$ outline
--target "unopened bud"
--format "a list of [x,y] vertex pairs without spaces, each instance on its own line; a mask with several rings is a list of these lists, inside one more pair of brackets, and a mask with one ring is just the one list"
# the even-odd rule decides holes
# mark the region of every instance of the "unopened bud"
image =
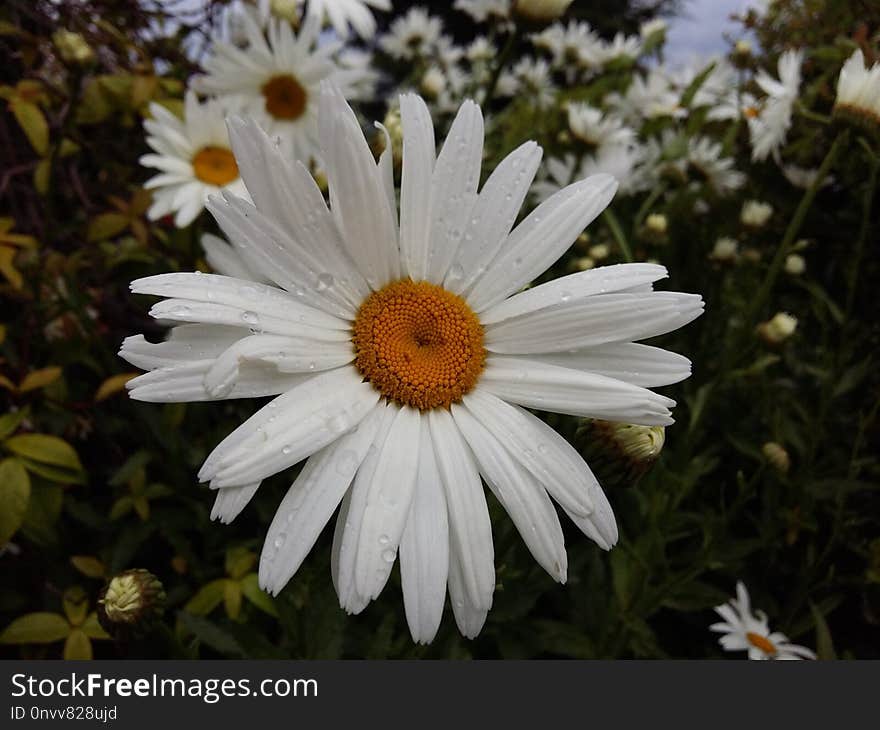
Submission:
[[758,324],[757,331],[760,337],[767,343],[773,345],[779,344],[790,338],[796,330],[798,322],[796,318],[784,312],[778,312],[771,320]]
[[144,569],[131,569],[113,577],[103,589],[98,601],[98,619],[104,629],[115,638],[121,638],[143,634],[163,614],[166,596],[162,583],[151,573]]
[[61,57],[65,62],[83,64],[87,63],[94,58],[94,52],[83,36],[78,33],[63,29],[59,29],[52,35],[52,39]]
[[776,442],[767,442],[762,447],[762,453],[769,463],[779,472],[783,474],[787,473],[790,467],[790,458],[788,453],[784,447]]
[[665,442],[665,429],[661,426],[646,426],[611,422],[595,419],[589,419],[584,421],[578,431],[578,438],[584,446],[588,463],[603,485],[629,486],[635,484],[642,475],[648,471],[660,455]]

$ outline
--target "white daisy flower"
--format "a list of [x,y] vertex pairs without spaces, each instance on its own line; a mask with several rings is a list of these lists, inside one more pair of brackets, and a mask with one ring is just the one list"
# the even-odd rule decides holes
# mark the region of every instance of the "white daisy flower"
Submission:
[[556,88],[551,79],[549,63],[543,59],[536,59],[524,57],[511,69],[503,72],[500,77],[497,88],[499,94],[506,97],[521,96],[526,96],[537,109],[549,109],[555,100]]
[[752,159],[756,161],[765,160],[770,153],[776,154],[785,141],[790,126],[793,107],[799,92],[803,51],[799,49],[785,52],[779,57],[778,64],[779,81],[762,70],[756,78],[756,82],[767,95],[760,113],[747,117],[752,147]]
[[722,144],[706,137],[690,137],[688,141],[688,161],[692,169],[696,171],[713,189],[718,195],[722,196],[739,189],[746,183],[746,175],[734,168],[735,162],[733,158],[722,158]]
[[546,50],[552,54],[554,68],[565,70],[570,81],[574,78],[577,71],[595,68],[601,66],[603,55],[603,44],[601,38],[593,31],[588,23],[572,20],[566,25],[557,22],[531,37],[534,46]]
[[379,41],[380,48],[394,58],[404,60],[411,60],[418,57],[425,57],[430,55],[440,39],[442,31],[442,21],[437,17],[430,16],[425,8],[419,7],[413,7],[405,15],[397,17],[392,23],[388,32]]
[[629,195],[646,189],[651,186],[653,179],[645,148],[633,142],[628,144],[602,146],[593,154],[578,158],[573,153],[567,153],[561,158],[549,158],[543,168],[541,179],[535,182],[532,191],[537,200],[545,200],[575,180],[599,174],[607,174],[612,176],[618,181],[618,194]]
[[198,92],[233,98],[241,104],[243,112],[257,119],[270,134],[277,135],[289,155],[308,161],[317,151],[317,101],[321,80],[328,79],[339,85],[349,97],[355,97],[369,74],[362,68],[352,67],[342,68],[333,58],[338,48],[338,44],[328,43],[315,48],[319,27],[314,19],[307,18],[297,36],[288,23],[272,18],[267,24],[268,40],[252,17],[246,14],[243,18],[248,40],[246,48],[239,48],[222,41],[214,42],[212,54],[204,62],[205,74],[194,78],[193,85]]
[[868,123],[875,129],[880,125],[880,63],[874,63],[868,70],[861,49],[857,49],[842,67],[838,80],[834,112],[838,115],[849,116]]
[[392,7],[390,0],[309,0],[306,4],[306,17],[313,17],[318,21],[319,25],[324,23],[326,18],[340,37],[345,38],[350,35],[350,29],[363,39],[371,39],[376,33],[376,21],[371,10],[391,11]]
[[510,0],[455,0],[453,7],[458,10],[465,13],[478,23],[482,23],[492,19],[508,19],[510,15],[511,4]]
[[616,117],[606,114],[585,102],[570,102],[567,107],[567,116],[569,128],[574,137],[593,148],[597,148],[610,145],[623,145],[631,143],[635,138],[635,132]]
[[714,608],[724,621],[711,625],[709,630],[725,634],[718,641],[726,651],[748,651],[748,658],[752,660],[787,660],[816,659],[815,653],[803,646],[792,644],[784,633],[770,631],[766,614],[760,610],[752,613],[749,595],[743,583],[738,581],[736,588],[738,597]]
[[649,425],[669,425],[673,401],[646,389],[679,381],[691,372],[686,357],[632,342],[671,331],[699,316],[703,305],[700,296],[652,290],[667,271],[656,264],[617,265],[576,274],[520,291],[563,254],[612,198],[617,184],[606,174],[571,184],[512,227],[540,162],[541,148],[527,141],[503,160],[479,190],[484,120],[476,103],[464,102],[436,159],[433,126],[425,103],[416,95],[402,95],[403,163],[398,217],[389,144],[377,165],[354,113],[336,88],[326,84],[320,97],[321,145],[328,177],[330,210],[306,167],[285,157],[254,121],[230,120],[231,139],[254,205],[229,194],[211,199],[209,207],[247,268],[274,283],[267,285],[221,275],[173,273],[133,281],[132,292],[167,297],[150,310],[158,320],[178,323],[167,342],[152,345],[141,336],[126,339],[120,356],[149,372],[128,383],[133,399],[160,402],[277,396],[221,442],[198,473],[217,493],[213,516],[227,523],[240,513],[265,478],[307,459],[268,530],[259,568],[260,585],[275,595],[291,579],[339,505],[332,555],[332,579],[343,608],[356,614],[381,592],[399,555],[406,616],[415,641],[431,642],[440,624],[446,590],[459,628],[468,638],[478,634],[491,607],[495,581],[491,527],[481,476],[510,515],[535,558],[558,582],[566,581],[566,553],[554,499],[582,531],[606,550],[618,540],[612,508],[586,464],[569,444],[526,408]]
[[188,226],[202,211],[209,195],[227,189],[240,196],[247,194],[231,149],[224,120],[227,110],[219,101],[208,101],[200,104],[192,91],[185,96],[184,119],[179,118],[157,103],[149,105],[152,118],[144,121],[148,144],[154,152],[140,157],[140,164],[161,171],[143,186],[153,191],[154,201],[148,211],[148,218],[153,221],[173,212],[175,225],[180,228]]
[[680,96],[671,85],[667,77],[660,70],[652,69],[646,77],[635,75],[624,95],[616,92],[607,95],[606,102],[630,125],[638,125],[642,119],[650,119],[667,116],[678,118],[686,116],[687,111],[679,105]]
[[602,42],[599,54],[601,63],[608,63],[617,60],[627,59],[633,61],[638,58],[642,51],[642,40],[637,36],[626,36],[623,32],[618,32],[610,43]]

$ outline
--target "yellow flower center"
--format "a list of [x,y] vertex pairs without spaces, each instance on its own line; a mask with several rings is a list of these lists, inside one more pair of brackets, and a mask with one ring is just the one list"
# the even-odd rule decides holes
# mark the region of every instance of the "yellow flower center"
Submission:
[[424,281],[414,282],[408,279],[391,283],[368,297],[359,308],[353,327],[353,340],[356,352],[356,365],[364,377],[388,399],[423,410],[450,406],[474,387],[484,366],[486,354],[483,344],[483,329],[477,317],[462,298],[436,285]]
[[276,119],[291,120],[298,119],[306,110],[308,95],[306,90],[294,76],[289,74],[285,74],[272,77],[262,86],[261,91],[265,99],[265,110]]
[[759,634],[749,632],[745,634],[748,642],[766,654],[773,655],[777,653],[777,650],[774,644],[767,638]]
[[238,167],[232,152],[227,148],[212,146],[207,146],[200,149],[192,159],[193,170],[197,178],[206,183],[218,186],[223,186],[237,179],[239,175]]

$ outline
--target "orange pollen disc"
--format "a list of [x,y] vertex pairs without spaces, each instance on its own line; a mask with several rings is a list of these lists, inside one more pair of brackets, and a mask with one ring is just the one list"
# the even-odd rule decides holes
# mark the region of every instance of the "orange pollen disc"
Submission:
[[483,344],[483,329],[477,317],[463,299],[439,286],[424,281],[414,282],[408,279],[391,283],[368,297],[359,308],[353,327],[353,338],[356,354],[355,364],[366,379],[388,399],[423,410],[444,407],[458,401],[474,387],[484,366],[486,354]]
[[753,106],[748,106],[743,108],[743,114],[748,118],[756,118],[759,116],[759,112],[757,108]]
[[203,182],[218,186],[223,186],[237,179],[239,175],[238,167],[232,152],[227,148],[212,146],[207,146],[200,149],[192,159],[193,170],[197,178]]
[[306,110],[308,95],[306,90],[294,76],[288,74],[272,76],[262,87],[261,91],[265,99],[265,110],[276,119],[293,120],[298,119]]
[[765,637],[755,633],[749,632],[746,635],[747,640],[754,646],[766,654],[773,655],[777,653],[777,650],[774,644]]

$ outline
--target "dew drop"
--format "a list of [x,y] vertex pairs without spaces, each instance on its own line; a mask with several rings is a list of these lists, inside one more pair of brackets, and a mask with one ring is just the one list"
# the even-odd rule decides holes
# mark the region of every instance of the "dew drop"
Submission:
[[241,318],[244,322],[248,324],[253,325],[259,324],[259,315],[255,312],[249,310],[242,313]]
[[381,556],[383,560],[387,563],[393,563],[396,557],[396,551],[391,549],[387,549],[382,552]]
[[328,273],[322,273],[318,275],[317,280],[316,290],[320,292],[324,291],[332,287],[334,283],[334,279],[332,275]]

